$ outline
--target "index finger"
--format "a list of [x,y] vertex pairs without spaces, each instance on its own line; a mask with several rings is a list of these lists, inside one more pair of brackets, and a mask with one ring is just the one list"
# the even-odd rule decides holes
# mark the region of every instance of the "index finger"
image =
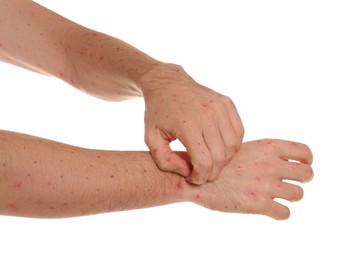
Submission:
[[194,135],[189,135],[178,137],[178,138],[187,150],[192,166],[192,170],[191,174],[187,177],[187,181],[194,184],[202,184],[208,181],[213,165],[213,160],[210,152],[205,142],[202,134],[198,134]]

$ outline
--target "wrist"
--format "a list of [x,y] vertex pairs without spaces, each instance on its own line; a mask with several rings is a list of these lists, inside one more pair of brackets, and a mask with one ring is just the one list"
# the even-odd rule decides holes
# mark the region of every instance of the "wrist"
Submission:
[[142,92],[144,97],[146,97],[152,92],[158,91],[158,89],[162,88],[166,85],[170,86],[173,82],[177,82],[184,78],[190,78],[185,71],[182,66],[176,64],[168,63],[159,63],[152,66],[150,66],[140,78],[138,84]]

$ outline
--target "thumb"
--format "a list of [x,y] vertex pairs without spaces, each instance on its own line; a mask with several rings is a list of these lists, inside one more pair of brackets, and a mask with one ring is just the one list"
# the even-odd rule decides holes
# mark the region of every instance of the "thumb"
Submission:
[[163,171],[167,171],[176,173],[186,177],[190,174],[191,171],[189,165],[186,160],[182,159],[179,154],[171,150],[170,145],[170,138],[164,138],[161,134],[159,130],[158,133],[148,134],[145,137],[145,141],[150,150],[151,155],[153,159],[159,168]]

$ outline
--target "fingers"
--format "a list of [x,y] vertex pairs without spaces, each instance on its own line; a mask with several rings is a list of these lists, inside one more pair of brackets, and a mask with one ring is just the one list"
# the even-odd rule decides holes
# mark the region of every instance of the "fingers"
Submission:
[[291,162],[285,162],[281,164],[282,168],[282,172],[281,175],[282,179],[292,180],[301,182],[302,183],[308,182],[312,179],[314,174],[311,166],[307,164],[303,163]]
[[[238,148],[237,146],[238,149],[243,140],[244,132],[244,127],[240,116],[235,105],[231,99],[227,97],[225,97],[225,102],[226,109],[228,112],[228,117],[234,130],[235,134],[238,139]],[[227,131],[224,127],[222,130],[221,128],[221,133]]]
[[229,162],[241,145],[244,133],[244,130],[241,119],[234,104],[228,97],[224,97],[224,106],[219,110],[219,120],[216,125],[212,126],[206,130],[203,134],[204,139],[211,154],[213,161],[213,166],[208,181],[213,181],[217,179],[221,172],[224,166],[229,163]]
[[275,198],[279,198],[287,200],[292,202],[301,200],[303,198],[304,192],[303,190],[300,186],[285,182],[281,182],[280,180],[280,182],[276,184],[272,192],[273,192]]
[[[211,172],[206,181],[213,181],[217,179],[223,168],[228,162],[235,152],[235,148],[230,148],[232,147],[227,148],[224,143],[221,136],[220,132],[216,131],[214,129],[210,131],[208,131],[203,135],[205,142],[212,157],[213,161]],[[234,151],[230,151],[230,149],[234,149]],[[226,153],[229,152],[229,154]]]
[[267,216],[268,216],[277,220],[284,220],[289,218],[290,216],[290,211],[288,207],[283,205],[282,204],[275,201],[273,201],[269,204],[271,205],[261,213]]
[[300,143],[287,141],[283,141],[282,145],[280,147],[280,155],[283,159],[288,160],[293,160],[298,161],[303,163],[312,164],[313,160],[313,156],[312,152],[308,146],[304,144]]
[[191,174],[187,177],[187,181],[191,183],[199,185],[204,183],[208,180],[213,168],[213,161],[212,156],[202,135],[198,134],[196,135],[188,136],[183,138],[181,137],[179,138],[180,140],[186,148],[190,158],[192,166],[192,170]]
[[151,155],[154,160],[159,168],[164,171],[174,172],[186,177],[190,174],[190,169],[188,163],[177,154],[171,150],[169,145],[171,140],[165,137],[164,137],[160,131],[156,129],[152,135],[150,131],[149,134],[145,136],[145,141],[151,152]]

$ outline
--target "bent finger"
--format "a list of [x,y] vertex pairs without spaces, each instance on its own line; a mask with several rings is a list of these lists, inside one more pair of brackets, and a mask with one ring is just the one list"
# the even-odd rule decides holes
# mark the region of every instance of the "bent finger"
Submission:
[[181,137],[179,139],[184,146],[187,150],[192,166],[192,170],[190,174],[187,178],[187,181],[193,184],[201,184],[205,183],[208,179],[212,170],[213,160],[209,150],[204,140],[202,135],[196,134],[198,135],[194,135]]
[[147,135],[145,138],[146,143],[150,150],[151,155],[153,159],[159,168],[164,171],[174,172],[186,177],[190,174],[190,167],[186,161],[184,160],[173,151],[171,150],[170,145],[170,140],[163,137],[160,133],[157,133],[153,135]]

